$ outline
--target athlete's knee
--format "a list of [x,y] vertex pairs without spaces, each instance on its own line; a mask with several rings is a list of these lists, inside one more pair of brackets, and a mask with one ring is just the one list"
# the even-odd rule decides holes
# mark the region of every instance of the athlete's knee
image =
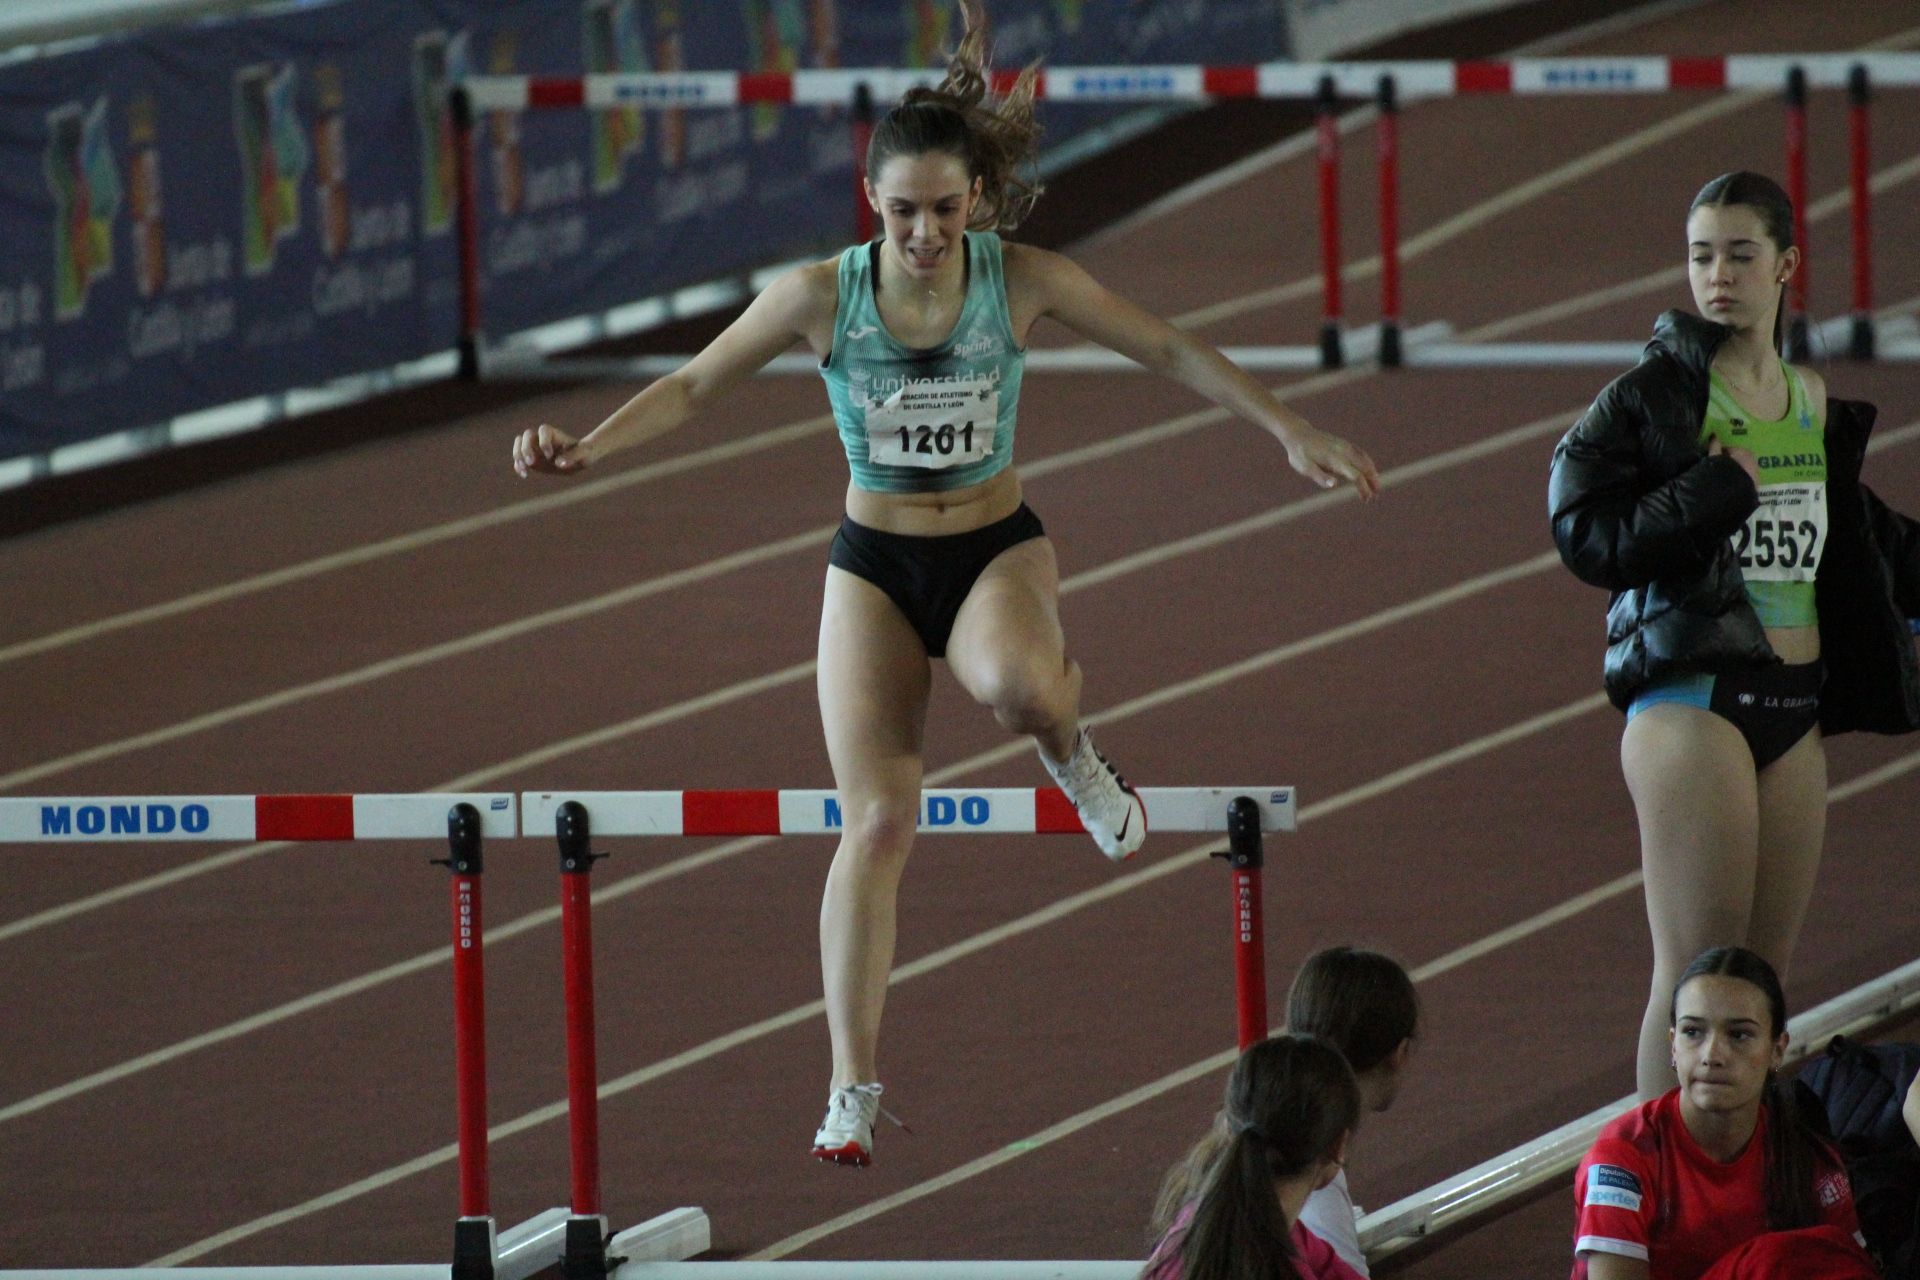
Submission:
[[990,708],[1005,726],[1018,732],[1033,732],[1050,726],[1061,715],[1066,699],[1067,683],[1065,666],[1034,656],[1006,655],[989,663],[976,681],[975,697]]
[[917,826],[916,798],[913,803],[874,801],[846,807],[843,817],[844,824],[839,856],[865,866],[884,867],[903,862],[910,848]]

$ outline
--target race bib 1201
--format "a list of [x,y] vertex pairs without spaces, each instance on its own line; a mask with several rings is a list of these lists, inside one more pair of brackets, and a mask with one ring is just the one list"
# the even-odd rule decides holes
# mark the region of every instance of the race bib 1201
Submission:
[[993,454],[998,420],[998,387],[984,377],[971,379],[910,381],[883,402],[866,406],[865,426],[869,444],[869,461],[877,465],[941,470],[980,461]]
[[1825,484],[1815,482],[1768,485],[1760,487],[1760,503],[1735,538],[1735,548],[1744,577],[1750,580],[1784,582],[1813,582],[1827,538],[1828,518]]

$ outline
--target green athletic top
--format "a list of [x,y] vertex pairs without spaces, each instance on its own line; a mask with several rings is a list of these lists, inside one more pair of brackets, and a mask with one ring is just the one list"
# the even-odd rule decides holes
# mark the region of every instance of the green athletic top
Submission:
[[855,486],[866,491],[893,493],[947,491],[983,482],[1010,465],[1025,352],[1015,341],[1007,302],[1000,237],[994,233],[974,232],[964,236],[969,282],[961,313],[946,341],[936,348],[912,349],[894,340],[881,318],[874,288],[881,242],[852,246],[839,257],[838,298],[832,349],[820,367]]
[[1735,540],[1747,596],[1764,627],[1784,628],[1816,625],[1815,576],[1826,546],[1827,522],[1824,408],[1810,406],[1801,376],[1783,363],[1790,391],[1788,412],[1776,421],[1757,420],[1735,402],[1717,370],[1711,374],[1708,406],[1700,437],[1703,445],[1717,438],[1724,447],[1750,449],[1758,462],[1760,501]]

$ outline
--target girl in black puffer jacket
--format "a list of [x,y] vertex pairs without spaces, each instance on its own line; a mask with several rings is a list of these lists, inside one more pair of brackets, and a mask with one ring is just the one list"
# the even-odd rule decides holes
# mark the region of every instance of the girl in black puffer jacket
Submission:
[[1564,561],[1581,579],[1612,591],[1604,681],[1611,700],[1628,714],[1621,761],[1638,815],[1655,962],[1636,1070],[1642,1097],[1658,1096],[1670,1082],[1666,997],[1688,959],[1713,945],[1748,946],[1785,975],[1818,869],[1825,826],[1826,767],[1822,736],[1856,729],[1899,734],[1920,727],[1920,681],[1907,619],[1920,614],[1920,526],[1889,509],[1858,481],[1874,407],[1827,397],[1819,374],[1787,366],[1778,355],[1784,285],[1801,262],[1786,194],[1762,175],[1740,172],[1717,177],[1696,196],[1687,223],[1690,286],[1705,320],[1678,311],[1662,315],[1640,364],[1611,383],[1556,448],[1548,496],[1554,536]]

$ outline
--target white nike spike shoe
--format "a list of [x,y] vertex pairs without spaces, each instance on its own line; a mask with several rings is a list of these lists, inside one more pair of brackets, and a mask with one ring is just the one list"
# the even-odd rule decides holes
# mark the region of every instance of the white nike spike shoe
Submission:
[[1126,783],[1109,760],[1094,747],[1089,733],[1083,726],[1077,733],[1073,753],[1063,765],[1056,766],[1042,751],[1041,760],[1059,787],[1073,803],[1083,826],[1109,858],[1121,862],[1139,849],[1148,832],[1144,806],[1136,791]]

